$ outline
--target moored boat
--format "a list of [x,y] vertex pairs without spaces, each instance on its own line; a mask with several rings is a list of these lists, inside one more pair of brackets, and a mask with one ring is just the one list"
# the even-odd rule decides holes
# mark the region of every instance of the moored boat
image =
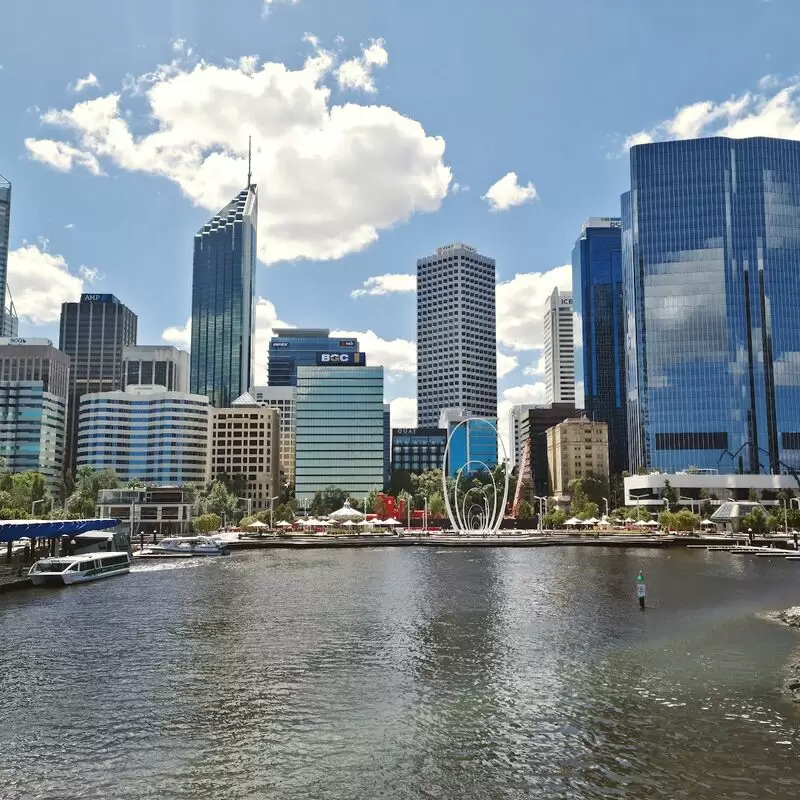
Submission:
[[79,555],[43,558],[34,563],[27,574],[34,586],[64,586],[76,583],[83,583],[130,572],[131,560],[129,552],[119,551],[117,552],[96,552]]
[[137,556],[143,558],[182,558],[200,556],[216,556],[229,554],[230,550],[226,543],[221,539],[204,536],[195,536],[193,537],[176,537],[164,539],[159,543],[145,548]]

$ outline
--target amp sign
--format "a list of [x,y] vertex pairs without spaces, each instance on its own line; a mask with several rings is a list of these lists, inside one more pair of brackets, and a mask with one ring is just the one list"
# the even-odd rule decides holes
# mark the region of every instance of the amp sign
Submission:
[[316,364],[324,366],[365,366],[367,361],[364,353],[334,353],[327,352],[325,353],[317,353]]

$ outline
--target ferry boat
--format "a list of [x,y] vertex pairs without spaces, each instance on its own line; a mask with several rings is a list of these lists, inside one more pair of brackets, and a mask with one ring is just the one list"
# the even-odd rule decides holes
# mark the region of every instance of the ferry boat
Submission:
[[224,540],[213,537],[200,536],[192,537],[177,537],[163,539],[160,543],[144,548],[137,556],[143,558],[175,558],[201,556],[212,556],[227,555],[230,551]]
[[117,552],[97,552],[71,556],[51,557],[38,560],[29,570],[28,576],[34,586],[64,586],[76,583],[84,583],[130,572],[131,560],[129,552],[119,551]]

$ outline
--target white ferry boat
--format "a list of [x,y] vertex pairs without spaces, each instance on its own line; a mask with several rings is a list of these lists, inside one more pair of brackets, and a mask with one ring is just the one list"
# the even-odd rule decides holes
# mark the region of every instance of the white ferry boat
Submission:
[[43,558],[36,562],[29,570],[28,577],[35,586],[62,586],[92,581],[130,572],[131,560],[129,553],[121,552],[96,552],[79,555]]
[[138,556],[142,558],[175,558],[201,556],[212,556],[227,555],[230,551],[224,540],[213,537],[199,536],[192,537],[177,537],[163,539],[160,543],[144,548]]

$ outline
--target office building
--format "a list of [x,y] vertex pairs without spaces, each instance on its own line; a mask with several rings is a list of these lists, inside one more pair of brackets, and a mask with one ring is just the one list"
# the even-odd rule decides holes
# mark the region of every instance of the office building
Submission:
[[254,387],[250,393],[259,406],[277,409],[279,415],[280,437],[280,468],[285,482],[295,486],[295,436],[296,414],[296,386],[269,386],[267,387]]
[[254,364],[253,340],[255,319],[256,242],[258,205],[256,185],[250,184],[198,231],[194,239],[190,373],[190,392],[208,396],[214,407],[227,407],[250,387]]
[[568,501],[570,496],[570,481],[591,475],[600,478],[609,478],[608,426],[603,422],[594,422],[585,417],[569,418],[545,431],[550,491],[558,501]]
[[2,338],[0,342],[0,460],[5,470],[16,473],[30,470],[44,474],[51,493],[59,491],[64,467],[70,360],[68,356],[53,347],[51,342],[45,339],[14,339]]
[[0,173],[0,333],[4,336],[16,336],[16,332],[6,320],[6,316],[10,313],[11,304],[6,305],[6,295],[8,272],[11,202],[11,183]]
[[285,328],[287,329],[274,329],[270,344],[268,360],[268,383],[270,387],[293,387],[297,385],[297,367],[302,366],[316,366],[318,353],[327,353],[341,363],[347,364],[349,358],[353,357],[353,364],[366,364],[363,354],[359,355],[359,342],[355,339],[332,337],[328,329]]
[[405,428],[393,429],[391,439],[392,457],[391,472],[407,471],[413,473],[420,473],[430,470],[441,470],[445,451],[447,436],[447,431],[441,428]]
[[589,419],[605,422],[608,428],[610,470],[615,475],[627,470],[627,407],[625,363],[625,319],[623,301],[621,219],[609,217],[594,217],[585,222],[572,254],[573,280],[573,310],[581,321],[582,337],[582,364],[577,364],[577,379],[584,384],[584,410]]
[[498,445],[495,419],[490,420],[470,414],[462,409],[443,409],[440,415],[439,428],[443,430],[448,438],[452,435],[446,467],[448,476],[454,477],[461,469],[465,475],[491,471],[498,463]]
[[59,349],[70,356],[70,393],[68,409],[66,468],[74,469],[77,455],[75,445],[77,437],[80,399],[84,394],[116,391],[124,388],[123,373],[123,351],[126,346],[136,344],[138,317],[112,294],[82,294],[79,302],[62,303],[60,322]]
[[123,385],[159,385],[170,391],[188,393],[189,379],[189,353],[172,346],[160,345],[135,345],[123,348]]
[[736,139],[719,137],[634,146],[630,151],[631,191],[622,197],[623,276],[625,296],[629,449],[631,473],[653,468],[675,473],[690,466],[728,473],[775,474],[789,467],[800,468],[800,270],[800,142],[766,138]]
[[521,419],[520,436],[524,447],[525,440],[530,439],[530,457],[527,463],[521,462],[519,466],[519,479],[524,481],[527,491],[526,496],[529,500],[534,496],[550,496],[552,493],[549,474],[546,431],[566,419],[582,415],[582,410],[576,410],[573,404],[564,403],[548,406],[538,406],[530,408],[527,415]]
[[4,312],[2,319],[2,329],[0,329],[0,336],[6,338],[14,338],[18,337],[19,325],[19,321],[10,291],[7,286],[8,304]]
[[465,244],[457,243],[436,250],[434,254],[417,261],[417,390],[419,427],[433,427],[438,424],[441,411],[446,408],[459,408],[473,415],[495,420],[497,416],[495,261],[478,253],[476,249]]
[[120,520],[117,530],[132,532],[134,543],[153,543],[165,537],[193,535],[192,516],[194,504],[194,491],[190,488],[171,486],[152,486],[143,488],[100,489],[97,503],[97,513],[99,518]]
[[280,419],[278,409],[260,406],[248,392],[234,400],[232,407],[212,409],[209,480],[216,480],[225,475],[236,487],[247,504],[247,513],[270,509],[271,499],[280,497],[283,488],[280,481]]
[[384,452],[384,467],[383,472],[384,476],[383,487],[384,489],[388,487],[391,475],[391,408],[390,404],[384,404],[383,409]]
[[208,464],[209,404],[205,396],[167,391],[161,386],[129,386],[126,390],[86,394],[80,398],[79,423],[76,450],[78,467],[89,467],[94,471],[114,469],[122,482],[137,480],[147,485],[200,485],[205,484]]
[[357,367],[322,363],[318,366],[298,366],[296,422],[296,496],[299,501],[312,500],[315,494],[331,486],[342,490],[356,500],[363,500],[373,489],[380,490],[383,485],[384,471],[384,425],[383,402],[384,376],[382,367]]
[[575,370],[573,304],[572,292],[555,288],[545,304],[544,323],[545,393],[546,404],[575,403]]
[[509,431],[508,429],[510,450],[508,454],[511,468],[518,466],[521,462],[523,450],[523,441],[521,437],[521,426],[523,419],[525,419],[530,409],[536,407],[532,405],[516,405],[511,408],[509,412]]

